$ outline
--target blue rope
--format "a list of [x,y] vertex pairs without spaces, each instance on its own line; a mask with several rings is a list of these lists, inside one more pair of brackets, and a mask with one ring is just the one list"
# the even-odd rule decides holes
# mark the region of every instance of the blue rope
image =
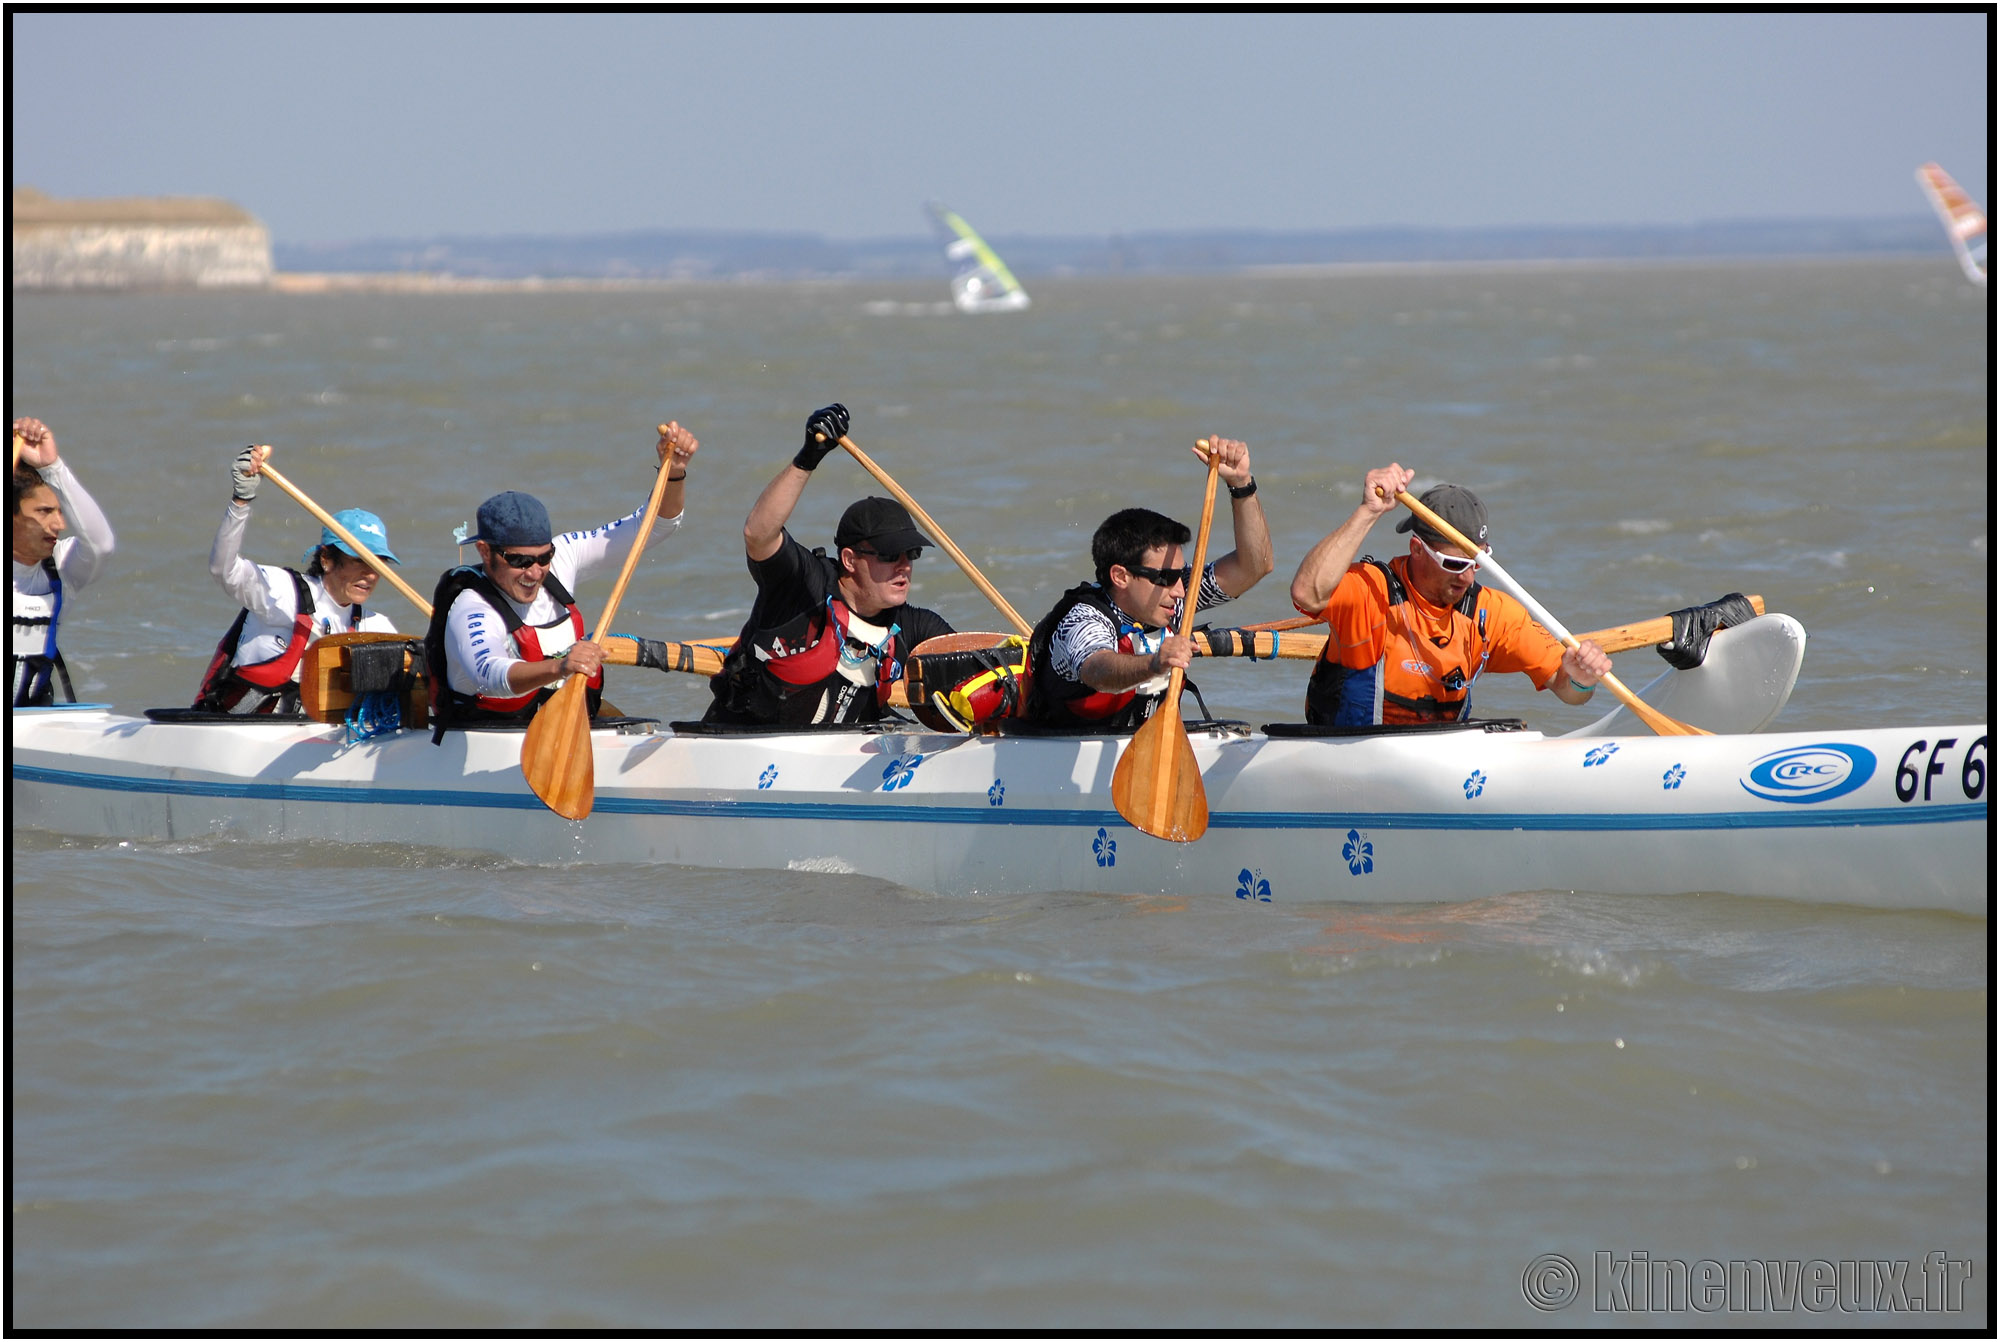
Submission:
[[402,707],[400,697],[396,692],[384,690],[357,696],[346,714],[346,743],[350,745],[398,731],[402,724]]

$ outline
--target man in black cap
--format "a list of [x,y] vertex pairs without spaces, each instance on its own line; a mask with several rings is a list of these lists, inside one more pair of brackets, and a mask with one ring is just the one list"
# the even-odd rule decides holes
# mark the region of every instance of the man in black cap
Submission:
[[[1395,528],[1411,534],[1408,554],[1384,562],[1355,554],[1378,518],[1398,507],[1396,496],[1414,480],[1415,472],[1392,463],[1367,474],[1361,504],[1344,524],[1312,548],[1297,570],[1290,592],[1296,608],[1329,624],[1328,643],[1307,687],[1306,721],[1335,727],[1462,720],[1469,716],[1472,684],[1484,670],[1520,671],[1567,704],[1583,705],[1612,664],[1592,641],[1567,651],[1511,597],[1477,584],[1478,553],[1468,553],[1412,514]],[[1421,496],[1422,502],[1484,551],[1489,550],[1487,509],[1472,491],[1449,483],[1436,485]]]
[[[477,533],[460,541],[476,545],[480,564],[452,569],[439,579],[426,641],[437,741],[446,729],[482,724],[525,723],[569,674],[589,677],[589,707],[596,712],[602,683],[602,649],[587,639],[585,621],[572,592],[581,575],[605,563],[622,561],[633,543],[645,505],[617,520],[591,530],[554,535],[546,507],[534,496],[511,490],[486,499],[477,510]],[[648,549],[679,527],[683,510],[686,472],[699,441],[676,421],[666,425],[657,442],[658,467],[669,472]]]
[[759,592],[739,638],[710,684],[715,696],[704,720],[717,723],[801,725],[874,721],[887,714],[890,685],[901,676],[910,651],[928,639],[954,630],[935,612],[907,604],[913,564],[932,541],[917,529],[906,509],[894,500],[870,496],[853,503],[842,516],[835,537],[837,558],[803,547],[785,527],[813,471],[849,430],[849,411],[835,403],[809,417],[803,447],[757,498],[744,527],[747,560]]

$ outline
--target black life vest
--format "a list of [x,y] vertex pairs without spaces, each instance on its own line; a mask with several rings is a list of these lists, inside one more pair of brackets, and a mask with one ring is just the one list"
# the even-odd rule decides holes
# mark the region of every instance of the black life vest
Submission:
[[[1475,582],[1451,610],[1471,622],[1466,656],[1478,651],[1478,662],[1469,672],[1456,666],[1440,679],[1427,680],[1393,666],[1397,648],[1406,642],[1414,647],[1424,641],[1407,618],[1408,591],[1404,581],[1389,564],[1365,555],[1361,561],[1383,574],[1392,618],[1404,623],[1404,637],[1389,637],[1383,656],[1375,666],[1359,670],[1342,666],[1325,656],[1316,662],[1306,690],[1306,722],[1316,725],[1361,726],[1387,721],[1406,722],[1466,721],[1471,711],[1471,687],[1483,671],[1493,649],[1487,638],[1487,613],[1481,602],[1484,589]],[[1389,687],[1393,684],[1429,692],[1405,695]],[[1399,710],[1391,717],[1381,706]]]
[[1129,654],[1136,651],[1132,635],[1140,629],[1111,602],[1107,593],[1095,583],[1085,583],[1069,590],[1034,629],[1028,652],[1030,674],[1026,716],[1030,721],[1110,732],[1131,731],[1146,720],[1164,697],[1164,692],[1141,693],[1137,688],[1113,693],[1097,690],[1079,680],[1070,680],[1058,674],[1053,667],[1049,649],[1056,630],[1076,606],[1089,606],[1106,616],[1120,632],[1115,650]]
[[[288,644],[275,656],[258,663],[239,664],[235,661],[241,636],[250,611],[244,607],[219,641],[203,679],[193,708],[200,711],[251,714],[292,713],[299,710],[299,695],[295,679],[311,638],[317,603],[303,573],[287,568],[295,590],[296,608]],[[363,614],[361,606],[351,607],[351,623],[358,624]]]
[[785,725],[878,721],[887,714],[892,684],[902,675],[900,623],[890,622],[878,643],[869,643],[854,632],[855,617],[841,597],[829,594],[822,606],[771,627],[744,631],[723,668],[710,682],[718,697],[709,717]]
[[70,678],[57,645],[57,631],[63,600],[62,582],[55,560],[50,555],[39,564],[51,584],[46,614],[22,614],[23,595],[15,592],[12,619],[15,641],[20,641],[25,631],[43,630],[43,652],[30,654],[11,655],[12,706],[35,707],[52,705],[56,702],[54,680],[59,677],[67,703],[77,701]]
[[[468,695],[451,688],[448,677],[446,628],[451,605],[466,590],[476,591],[498,612],[523,661],[546,660],[537,626],[526,625],[502,590],[478,566],[462,566],[443,573],[434,594],[432,618],[424,639],[434,725],[433,744],[441,743],[445,731],[474,725],[527,724],[540,704],[553,696],[558,686],[552,685],[518,696]],[[584,640],[584,617],[567,588],[550,572],[545,576],[544,587],[565,613],[540,628],[556,628],[568,623],[574,642]],[[586,700],[589,717],[598,715],[604,676],[601,669],[587,681]]]

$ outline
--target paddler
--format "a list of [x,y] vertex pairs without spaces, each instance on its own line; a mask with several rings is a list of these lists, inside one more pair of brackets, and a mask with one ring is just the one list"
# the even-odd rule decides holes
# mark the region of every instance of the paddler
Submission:
[[[602,690],[602,648],[587,639],[584,618],[573,594],[579,577],[604,564],[622,562],[637,534],[651,489],[644,502],[625,516],[591,530],[554,535],[546,507],[533,495],[511,490],[490,497],[477,508],[477,533],[461,540],[475,544],[480,563],[447,570],[438,582],[425,644],[431,680],[436,743],[448,729],[487,724],[524,723],[569,675],[588,677],[587,704],[596,713]],[[668,472],[657,519],[647,543],[649,551],[680,526],[684,510],[686,476],[699,440],[676,420],[665,425],[656,444],[658,468]]]
[[1299,612],[1327,621],[1330,637],[1307,686],[1306,720],[1314,725],[1343,726],[1464,720],[1470,713],[1472,685],[1484,671],[1520,672],[1567,704],[1583,705],[1612,662],[1591,640],[1568,651],[1510,596],[1477,584],[1478,555],[1489,550],[1487,509],[1474,492],[1453,483],[1439,484],[1424,492],[1419,500],[1481,549],[1470,554],[1413,514],[1395,528],[1411,534],[1407,553],[1384,562],[1356,553],[1375,521],[1398,507],[1396,496],[1415,478],[1415,472],[1394,463],[1367,473],[1361,503],[1343,525],[1312,547],[1292,580],[1291,597]]
[[[1185,524],[1145,508],[1129,508],[1107,518],[1091,539],[1096,581],[1069,589],[1035,628],[1029,650],[1031,674],[1026,716],[1042,724],[1108,732],[1132,731],[1149,716],[1165,694],[1172,669],[1190,666],[1193,643],[1175,632],[1193,575],[1183,549],[1193,535]],[[1197,611],[1242,596],[1273,570],[1273,553],[1245,442],[1212,436],[1208,443],[1219,456],[1218,478],[1229,490],[1235,549],[1206,564],[1196,587]],[[1209,458],[1198,444],[1192,449],[1205,468]]]
[[758,497],[744,525],[745,555],[758,591],[749,616],[721,670],[710,681],[715,696],[703,720],[715,723],[800,725],[876,721],[888,713],[890,686],[900,677],[911,649],[930,638],[954,631],[936,612],[907,603],[914,564],[934,542],[919,531],[904,506],[888,498],[863,498],[845,510],[835,534],[835,558],[795,540],[785,526],[816,468],[850,430],[846,407],[833,403],[808,418],[803,446]]
[[[231,497],[212,546],[209,572],[242,609],[219,641],[193,706],[197,710],[238,714],[292,713],[299,710],[298,685],[307,648],[324,635],[357,632],[396,632],[390,617],[365,606],[379,579],[375,569],[325,526],[316,545],[301,556],[302,569],[254,563],[240,554],[265,461],[273,450],[267,445],[251,445],[235,455],[230,465]],[[385,526],[374,512],[349,508],[333,515],[354,538],[385,562],[399,563],[390,546]]]
[[[102,511],[59,457],[55,436],[41,420],[24,417],[13,421],[12,432],[18,451],[10,476],[13,573],[10,652],[10,702],[15,707],[44,706],[55,703],[55,680],[60,679],[65,700],[76,701],[69,674],[58,648],[58,626],[65,599],[97,579],[115,546],[114,534]],[[64,534],[73,523],[75,534]]]

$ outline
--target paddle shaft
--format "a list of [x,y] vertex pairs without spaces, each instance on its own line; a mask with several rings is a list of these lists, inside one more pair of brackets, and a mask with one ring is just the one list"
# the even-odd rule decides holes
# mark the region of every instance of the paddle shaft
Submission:
[[[1323,634],[1308,635],[1291,632],[1306,625],[1322,623],[1308,618],[1301,621],[1284,621],[1194,632],[1197,656],[1246,656],[1258,659],[1316,659],[1323,655],[1328,636]],[[1673,637],[1673,617],[1664,616],[1583,633],[1577,640],[1596,643],[1607,655],[1660,644]],[[1752,595],[1747,598],[1758,615],[1766,613],[1762,595]],[[1229,646],[1240,641],[1242,648]]]
[[427,619],[432,615],[432,606],[405,582],[380,558],[359,541],[341,524],[270,465],[267,460],[259,466],[260,472],[287,493],[345,544],[360,558],[413,602]]
[[[1468,540],[1448,522],[1406,491],[1398,491],[1396,498],[1440,534],[1470,554],[1479,555],[1480,572],[1491,576],[1495,585],[1512,596],[1553,635],[1571,649],[1579,648],[1579,641],[1516,581],[1493,557]],[[1657,733],[1666,735],[1711,734],[1697,727],[1678,722],[1643,702],[1608,670],[1599,678],[1624,705]]]
[[[656,480],[631,550],[626,558],[612,592],[593,634],[593,642],[600,642],[609,629],[610,624],[650,535],[670,473],[670,466],[663,460],[656,474]],[[663,438],[668,430],[663,424],[659,430]]]
[[[588,677],[572,673],[538,709],[529,724],[521,752],[521,770],[533,793],[554,812],[574,821],[586,818],[594,807],[594,765],[585,692]],[[629,551],[593,635],[593,643],[603,639],[645,547],[671,472],[663,459]],[[659,428],[663,439],[668,431],[664,424]]]
[[[1032,635],[1032,628],[1006,600],[921,506],[884,470],[875,463],[846,435],[839,439],[840,445],[903,505],[928,535],[936,540],[1002,615],[1025,637]],[[823,441],[823,435],[815,435]]]

